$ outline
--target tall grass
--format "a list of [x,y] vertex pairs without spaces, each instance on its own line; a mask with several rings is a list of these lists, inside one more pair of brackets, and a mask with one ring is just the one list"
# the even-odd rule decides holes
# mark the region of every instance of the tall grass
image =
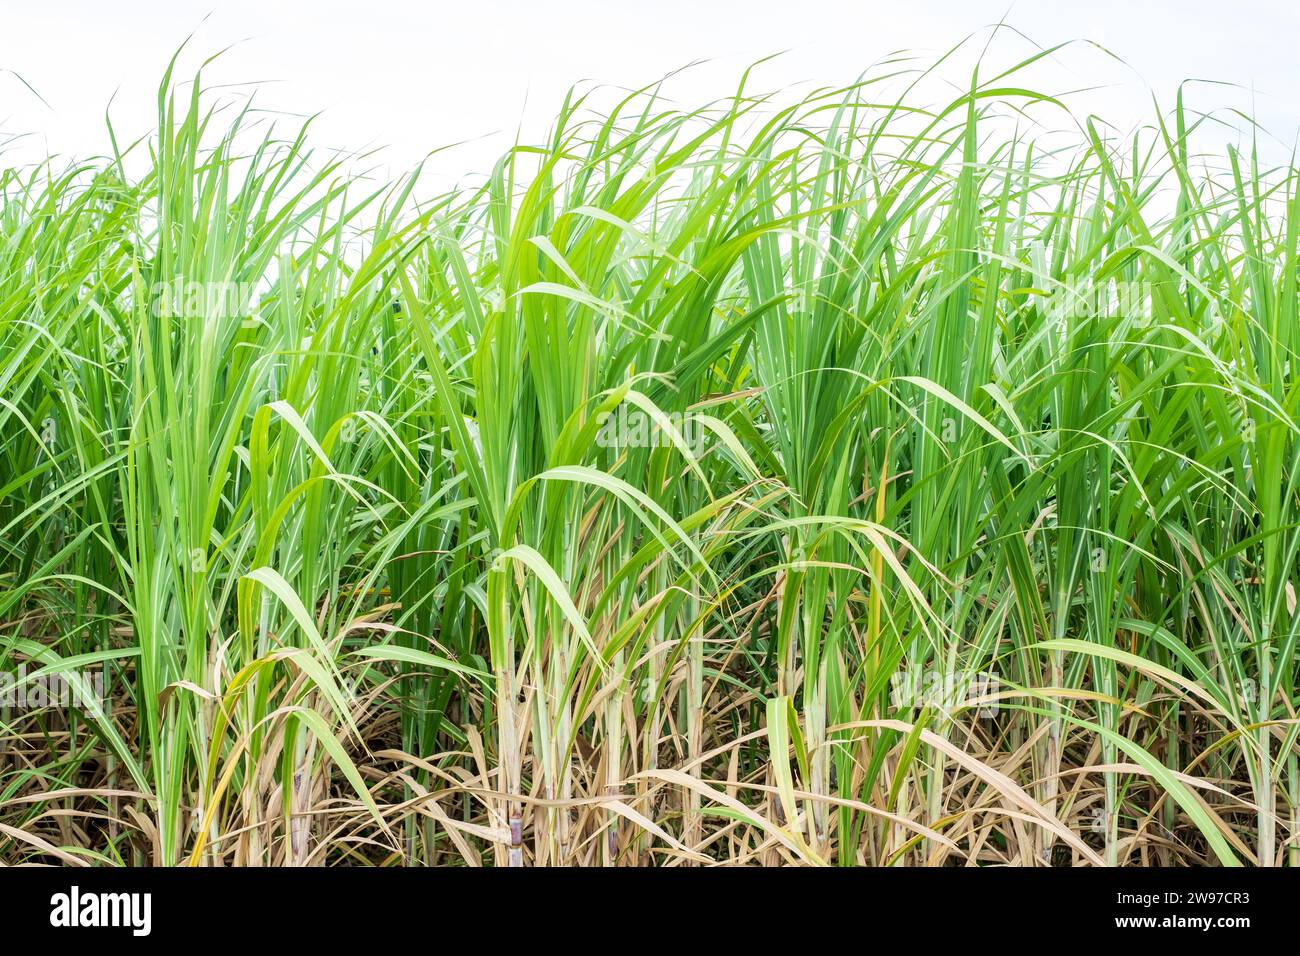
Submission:
[[[1297,168],[1265,168],[1253,152],[1206,156],[1193,147],[1204,119],[1178,102],[1126,141],[1019,84],[1012,69],[982,69],[948,103],[923,100],[904,62],[789,105],[748,92],[684,113],[647,88],[598,113],[577,93],[564,103],[548,140],[508,150],[479,187],[425,199],[416,173],[382,186],[310,151],[306,127],[286,138],[247,105],[231,117],[193,84],[161,83],[157,134],[101,160],[0,173],[0,665],[18,691],[63,678],[88,692],[71,705],[9,707],[0,728],[0,856],[7,861],[180,864],[1292,864],[1300,862],[1296,695],[1298,230]],[[1065,123],[1074,146],[1048,149],[1007,117]]]

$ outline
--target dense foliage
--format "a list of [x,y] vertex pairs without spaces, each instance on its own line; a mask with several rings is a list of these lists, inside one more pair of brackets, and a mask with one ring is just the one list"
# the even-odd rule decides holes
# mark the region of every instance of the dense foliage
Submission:
[[[157,134],[101,161],[0,171],[0,663],[11,705],[0,712],[0,858],[8,862],[371,864],[1295,864],[1299,859],[1296,691],[1298,243],[1297,169],[1264,169],[1251,153],[1195,154],[1198,120],[1182,103],[1124,141],[988,68],[945,104],[920,102],[899,67],[788,105],[745,93],[691,113],[667,107],[651,88],[597,113],[577,95],[564,104],[549,141],[510,149],[480,187],[426,199],[414,174],[382,188],[245,111],[232,118],[193,85],[162,84]],[[1018,115],[1066,123],[1076,147],[1048,150],[1015,129]]]

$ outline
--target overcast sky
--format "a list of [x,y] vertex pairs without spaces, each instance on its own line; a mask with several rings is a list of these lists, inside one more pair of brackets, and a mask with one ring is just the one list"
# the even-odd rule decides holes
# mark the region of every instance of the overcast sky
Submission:
[[934,55],[1004,17],[1029,40],[1008,35],[995,47],[1001,60],[1065,40],[1084,37],[1106,46],[1123,64],[1083,45],[1072,47],[1034,75],[1051,93],[1100,84],[1103,89],[1075,99],[1124,128],[1142,119],[1153,91],[1167,104],[1180,78],[1197,77],[1239,84],[1239,88],[1199,85],[1191,99],[1200,107],[1236,107],[1250,112],[1289,147],[1300,127],[1299,9],[1294,2],[1113,2],[894,0],[884,3],[861,0],[470,0],[454,3],[392,0],[289,2],[234,0],[77,0],[6,5],[0,44],[0,75],[0,132],[34,135],[7,150],[8,161],[38,153],[82,156],[107,149],[103,117],[111,97],[113,122],[124,138],[146,133],[154,122],[154,92],[168,58],[193,33],[180,73],[189,76],[202,58],[234,44],[212,69],[208,82],[262,81],[262,105],[305,114],[323,111],[313,141],[325,146],[353,149],[383,145],[390,168],[407,168],[435,147],[473,140],[431,161],[440,177],[478,169],[521,129],[540,134],[568,86],[582,79],[637,87],[698,59],[711,61],[676,77],[669,91],[682,105],[696,105],[731,92],[743,66],[771,53],[787,52],[761,68],[753,85],[769,90],[845,82],[895,50]]

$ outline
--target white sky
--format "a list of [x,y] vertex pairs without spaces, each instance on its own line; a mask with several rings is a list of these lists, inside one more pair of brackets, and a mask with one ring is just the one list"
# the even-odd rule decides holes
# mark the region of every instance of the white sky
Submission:
[[[108,148],[103,119],[108,101],[120,139],[143,135],[154,126],[156,85],[172,52],[193,32],[178,75],[187,79],[203,58],[235,43],[208,72],[206,83],[263,81],[257,100],[265,107],[305,114],[323,111],[312,142],[322,146],[355,149],[382,145],[389,169],[406,169],[433,148],[473,140],[431,161],[436,177],[481,172],[522,127],[526,138],[543,134],[567,87],[581,80],[640,87],[696,59],[711,61],[676,77],[669,91],[681,105],[695,106],[731,92],[744,66],[770,53],[788,52],[760,68],[750,88],[772,90],[843,83],[894,50],[933,56],[1002,18],[1041,46],[1083,37],[1101,43],[1129,65],[1125,66],[1082,44],[1036,71],[1035,88],[1051,93],[1104,84],[1075,102],[1126,129],[1147,115],[1152,90],[1171,105],[1176,82],[1188,76],[1225,81],[1242,88],[1198,85],[1189,100],[1201,108],[1232,106],[1254,114],[1288,149],[1300,128],[1299,5],[1281,0],[1152,2],[987,0],[640,0],[466,0],[460,3],[391,0],[290,2],[235,0],[70,0],[41,4],[5,0],[0,67],[20,76],[38,92],[48,107],[9,73],[0,74],[0,133],[32,135],[6,149],[2,162],[103,153]],[[1033,50],[1028,42],[1008,35],[995,46],[995,60],[1006,65]]]

